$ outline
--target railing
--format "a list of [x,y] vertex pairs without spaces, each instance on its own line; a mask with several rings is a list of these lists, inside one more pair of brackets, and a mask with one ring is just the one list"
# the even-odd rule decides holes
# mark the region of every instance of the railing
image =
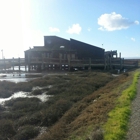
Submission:
[[132,60],[120,58],[101,59],[85,59],[81,60],[77,59],[68,59],[52,58],[40,58],[34,57],[30,59],[29,59],[27,63],[26,63],[24,58],[20,58],[4,59],[0,59],[0,66],[3,67],[17,66],[34,65],[46,64],[51,65],[55,65],[55,64],[60,66],[61,65],[66,65],[78,67],[83,66],[95,66],[95,67],[100,65],[101,66],[106,68],[107,67],[113,68],[111,67],[115,66],[113,67],[119,67],[121,68],[129,66],[130,67],[138,67],[138,60]]

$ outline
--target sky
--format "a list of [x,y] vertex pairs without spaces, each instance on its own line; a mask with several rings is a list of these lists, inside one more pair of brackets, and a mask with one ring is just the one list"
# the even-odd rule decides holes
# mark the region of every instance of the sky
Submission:
[[67,39],[74,39],[93,45],[103,48],[106,51],[117,50],[118,54],[121,53],[121,56],[125,58],[132,57],[140,57],[140,6],[140,1],[138,0],[87,0],[0,0],[0,59],[5,58],[11,58],[24,57],[24,51],[29,49],[30,47],[33,48],[33,46],[44,46],[44,36],[55,35]]

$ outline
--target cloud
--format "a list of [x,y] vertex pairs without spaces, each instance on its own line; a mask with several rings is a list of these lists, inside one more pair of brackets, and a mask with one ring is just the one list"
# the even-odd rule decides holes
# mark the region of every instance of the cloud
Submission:
[[139,23],[139,21],[131,21],[128,19],[121,16],[123,15],[117,14],[114,12],[110,13],[112,14],[102,14],[98,19],[98,23],[100,26],[99,30],[113,31],[118,30],[126,29],[130,27],[132,25],[138,25]]
[[131,40],[135,42],[136,41],[135,38],[132,37]]
[[49,31],[52,32],[60,32],[59,28],[49,27]]
[[134,23],[138,25],[139,23],[139,21],[135,21]]
[[80,33],[82,29],[80,25],[78,24],[73,24],[71,28],[70,26],[69,28],[66,32],[70,34],[80,34]]

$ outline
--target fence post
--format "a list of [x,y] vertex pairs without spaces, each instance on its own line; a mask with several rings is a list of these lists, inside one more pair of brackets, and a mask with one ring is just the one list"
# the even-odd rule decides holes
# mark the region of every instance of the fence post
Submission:
[[6,68],[5,57],[4,59],[4,69],[6,73]]

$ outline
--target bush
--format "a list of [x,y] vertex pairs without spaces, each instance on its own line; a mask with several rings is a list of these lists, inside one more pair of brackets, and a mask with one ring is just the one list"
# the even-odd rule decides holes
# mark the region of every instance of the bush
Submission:
[[57,95],[62,93],[66,90],[66,86],[64,84],[62,88],[61,86],[62,85],[56,85],[58,86],[54,86],[52,89],[51,87],[47,93],[49,95]]
[[0,107],[0,112],[5,110],[5,109],[1,104]]
[[40,99],[36,98],[15,98],[17,99],[13,99],[5,102],[6,107],[7,106],[10,106],[12,110],[16,111],[19,110],[17,111],[21,110],[22,112],[25,111],[23,112],[31,111],[35,111],[40,108],[40,104],[38,103],[40,103]]
[[29,82],[19,82],[21,83],[17,83],[15,87],[13,89],[15,92],[20,91],[30,92],[32,89],[33,85]]
[[0,136],[2,136],[4,138],[11,137],[15,135],[16,133],[15,128],[14,130],[13,122],[9,120],[3,119],[1,120],[0,121]]
[[33,91],[32,92],[33,95],[38,95],[42,94],[42,91],[39,89],[37,89]]
[[37,125],[41,123],[41,118],[42,120],[41,116],[42,117],[40,112],[37,112],[31,115],[29,114],[20,118],[17,122],[18,127],[19,126],[28,125]]
[[0,98],[6,98],[10,97],[13,93],[12,91],[5,89],[1,89],[0,92]]
[[96,128],[92,133],[91,136],[91,140],[103,140],[103,132],[100,128]]
[[56,122],[59,120],[57,119],[60,119],[63,115],[72,105],[72,103],[66,100],[62,99],[59,100],[53,105],[48,109],[47,108],[46,112],[42,113],[44,114],[43,119],[43,125],[50,126]]
[[28,125],[20,128],[19,127],[18,133],[14,136],[14,140],[27,140],[33,138],[35,138],[39,133],[39,128],[34,128],[36,127]]

